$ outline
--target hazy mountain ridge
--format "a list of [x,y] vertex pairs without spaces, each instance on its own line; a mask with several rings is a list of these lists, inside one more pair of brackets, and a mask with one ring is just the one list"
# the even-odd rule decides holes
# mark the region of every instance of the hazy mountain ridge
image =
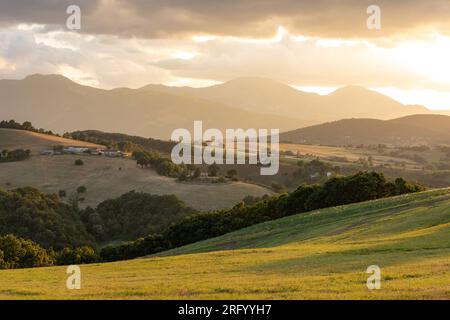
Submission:
[[408,107],[378,93],[359,87],[346,87],[326,96],[299,91],[289,86],[273,80],[260,78],[238,78],[219,85],[203,88],[177,87],[169,87],[161,85],[149,85],[139,89],[121,88],[106,90],[80,85],[60,75],[31,75],[22,80],[0,80],[0,119],[30,120],[38,127],[42,127],[59,132],[92,129],[117,132],[156,138],[169,139],[172,131],[177,128],[192,128],[194,120],[203,120],[205,128],[279,128],[282,132],[315,124],[352,117],[388,119],[416,113],[433,112],[423,107]]
[[200,97],[211,101],[220,102],[229,106],[236,107],[246,110],[291,117],[304,120],[311,125],[350,117],[361,118],[390,119],[418,113],[432,113],[432,111],[422,106],[406,106],[391,98],[374,91],[358,86],[349,86],[341,88],[327,95],[322,96],[318,94],[300,91],[290,86],[270,79],[250,77],[243,77],[234,79],[221,84],[203,88],[177,87],[170,87],[159,85],[151,85],[145,86],[140,90],[167,92]]
[[0,118],[21,121],[29,120],[39,127],[43,127],[60,132],[89,129],[94,128],[106,131],[116,131],[150,137],[168,139],[172,131],[177,128],[192,128],[194,120],[203,120],[205,126],[223,129],[227,128],[244,127],[292,129],[303,125],[301,121],[290,119],[286,117],[270,116],[229,107],[218,103],[214,103],[197,97],[190,97],[160,92],[148,92],[125,88],[121,88],[110,90],[103,90],[80,85],[66,78],[56,75],[34,75],[21,80],[0,80]]

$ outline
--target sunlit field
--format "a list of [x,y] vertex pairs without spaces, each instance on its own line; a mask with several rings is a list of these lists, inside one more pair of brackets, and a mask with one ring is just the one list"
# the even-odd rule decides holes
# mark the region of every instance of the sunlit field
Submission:
[[[0,299],[171,299],[413,299],[449,299],[450,292],[450,190],[444,189],[328,209],[297,215],[261,224],[219,237],[164,253],[157,257],[150,257],[121,262],[81,266],[81,290],[70,290],[66,288],[66,267],[59,267],[0,271]],[[381,269],[381,290],[369,290],[366,285],[367,277],[366,268],[371,265],[378,265]]]

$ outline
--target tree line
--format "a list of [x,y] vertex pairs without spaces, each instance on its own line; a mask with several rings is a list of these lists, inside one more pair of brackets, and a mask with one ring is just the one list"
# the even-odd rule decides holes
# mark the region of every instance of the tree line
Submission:
[[18,130],[22,130],[34,132],[51,135],[59,136],[60,135],[54,133],[50,130],[46,130],[42,128],[35,128],[30,121],[26,121],[21,124],[21,123],[15,121],[15,120],[12,119],[8,121],[4,120],[0,121],[0,128],[13,129]]

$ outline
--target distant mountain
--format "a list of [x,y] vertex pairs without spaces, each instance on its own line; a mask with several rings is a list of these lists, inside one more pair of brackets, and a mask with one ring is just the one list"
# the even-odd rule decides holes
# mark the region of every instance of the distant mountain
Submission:
[[34,75],[21,80],[0,80],[0,119],[14,119],[21,122],[27,120],[31,121],[36,127],[42,127],[59,132],[92,129],[117,132],[156,138],[168,139],[175,128],[186,128],[192,130],[194,120],[203,120],[205,128],[216,128],[220,129],[231,128],[278,128],[282,130],[288,130],[304,126],[307,122],[287,117],[269,115],[252,111],[247,111],[204,99],[196,96],[182,95],[162,91],[138,90],[124,88],[109,90],[104,90],[80,85],[60,75]]
[[421,106],[405,106],[394,100],[376,92],[355,86],[345,87],[325,96],[300,91],[277,81],[261,78],[238,78],[219,85],[204,88],[176,87],[169,87],[161,85],[149,85],[139,89],[120,88],[111,90],[104,90],[80,85],[60,75],[31,75],[22,80],[0,80],[0,119],[30,120],[36,126],[59,132],[91,129],[157,138],[168,139],[175,128],[192,128],[194,120],[203,120],[205,128],[217,128],[222,130],[226,128],[278,128],[281,132],[345,118],[362,118],[391,119],[413,114],[425,114],[433,112]]
[[444,144],[450,144],[450,116],[438,115],[414,115],[391,120],[361,119],[346,119],[303,128],[281,134],[280,140],[286,142],[314,144],[329,145],[385,144],[392,145]]
[[270,79],[246,77],[247,78],[239,78],[217,85],[205,88],[173,87],[168,87],[160,85],[149,85],[140,89],[144,91],[166,92],[199,97],[208,100],[225,104],[229,106],[246,110],[291,117],[306,121],[309,125],[324,122],[354,117],[360,118],[390,119],[413,114],[421,114],[432,113],[427,108],[420,106],[406,106],[386,96],[359,86],[350,86],[339,89],[328,95],[324,96],[313,93],[302,92],[282,83]]

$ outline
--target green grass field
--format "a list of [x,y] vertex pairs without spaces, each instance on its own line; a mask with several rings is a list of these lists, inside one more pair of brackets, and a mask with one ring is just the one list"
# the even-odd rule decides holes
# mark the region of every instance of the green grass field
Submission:
[[[156,256],[121,262],[81,266],[82,282],[80,290],[66,290],[66,267],[59,267],[0,271],[0,298],[7,299],[220,299],[437,299],[450,299],[450,190],[446,189],[321,210],[289,217],[257,225],[213,239],[173,250]],[[368,290],[366,286],[366,268],[371,265],[378,265],[381,269],[381,290]]]

